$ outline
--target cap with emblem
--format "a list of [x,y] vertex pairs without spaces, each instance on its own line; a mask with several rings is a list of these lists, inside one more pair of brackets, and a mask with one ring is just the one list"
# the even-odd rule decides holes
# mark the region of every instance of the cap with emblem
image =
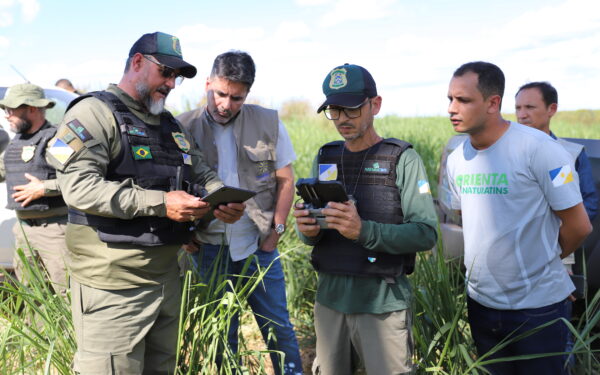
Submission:
[[42,88],[36,85],[28,83],[19,84],[9,87],[5,94],[5,96],[0,102],[0,108],[4,109],[7,108],[17,108],[22,105],[26,105],[34,107],[51,108],[55,106],[55,101],[45,98],[44,92]]
[[147,33],[137,40],[131,48],[128,56],[131,57],[138,53],[145,55],[151,55],[162,64],[174,69],[179,69],[182,75],[187,78],[193,78],[197,72],[197,68],[183,60],[179,38],[162,32]]
[[375,81],[369,72],[361,66],[349,64],[345,64],[335,68],[329,72],[322,84],[323,93],[327,96],[325,102],[317,109],[317,114],[330,105],[333,105],[342,107],[353,108],[360,106],[367,98],[371,98],[377,96],[377,91]]

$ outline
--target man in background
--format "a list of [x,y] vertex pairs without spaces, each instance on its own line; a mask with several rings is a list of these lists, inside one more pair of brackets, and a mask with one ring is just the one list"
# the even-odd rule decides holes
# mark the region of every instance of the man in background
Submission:
[[[67,208],[58,187],[55,168],[46,162],[46,149],[48,143],[56,133],[57,128],[46,120],[45,111],[55,105],[54,101],[46,99],[42,87],[27,83],[12,86],[7,91],[4,99],[0,101],[0,107],[4,110],[11,129],[16,135],[10,142],[0,162],[0,179],[6,179],[8,208],[16,211],[17,221],[13,229],[17,249],[21,249],[30,263],[34,256],[39,258],[47,271],[55,291],[65,294],[67,286],[65,260],[68,253],[65,241],[65,232],[67,221]],[[14,260],[16,277],[24,282],[24,265],[16,252]]]
[[[515,107],[517,119],[519,123],[532,127],[544,132],[560,143],[574,159],[575,169],[579,177],[579,186],[583,201],[584,206],[591,223],[596,218],[598,210],[598,196],[596,191],[590,162],[583,146],[557,137],[553,133],[550,128],[550,124],[552,117],[557,113],[558,97],[556,89],[547,82],[531,82],[520,87],[515,96]],[[571,267],[576,261],[573,253],[563,260],[569,271],[572,271]]]
[[65,90],[73,93],[79,95],[82,93],[75,89],[71,81],[67,79],[63,78],[56,81],[55,86],[56,86]]

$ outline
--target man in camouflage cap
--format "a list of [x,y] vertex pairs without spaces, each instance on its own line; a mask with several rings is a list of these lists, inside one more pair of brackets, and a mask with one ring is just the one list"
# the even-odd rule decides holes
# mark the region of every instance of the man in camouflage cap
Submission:
[[[63,294],[66,290],[65,259],[67,252],[65,241],[65,231],[67,219],[67,208],[61,196],[57,185],[55,169],[47,163],[45,158],[47,142],[56,134],[56,128],[45,119],[45,110],[54,106],[55,102],[45,98],[42,87],[27,83],[13,86],[8,89],[4,99],[0,101],[0,107],[4,110],[11,129],[16,135],[9,144],[1,161],[0,178],[7,181],[7,207],[16,211],[17,221],[13,229],[17,248],[23,250],[25,256],[30,260],[34,255],[40,258],[48,273],[55,289]],[[14,260],[17,277],[25,281],[23,265],[20,258],[17,254]]]

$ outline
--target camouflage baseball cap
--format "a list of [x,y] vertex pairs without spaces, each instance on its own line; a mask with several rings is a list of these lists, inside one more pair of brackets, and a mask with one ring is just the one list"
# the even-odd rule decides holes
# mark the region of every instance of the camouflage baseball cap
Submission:
[[28,83],[23,84],[19,84],[9,87],[6,92],[4,98],[0,102],[0,108],[4,109],[7,108],[16,108],[22,105],[26,105],[34,107],[50,108],[54,107],[55,103],[54,100],[46,99],[42,88],[36,85]]

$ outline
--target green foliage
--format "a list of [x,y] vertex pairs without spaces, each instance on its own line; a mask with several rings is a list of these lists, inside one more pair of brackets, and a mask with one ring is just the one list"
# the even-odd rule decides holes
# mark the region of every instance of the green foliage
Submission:
[[[269,351],[258,349],[240,334],[240,350],[236,354],[225,348],[231,317],[235,314],[248,316],[247,296],[259,284],[265,270],[261,270],[251,277],[232,281],[214,272],[203,282],[191,271],[184,275],[176,374],[231,374],[237,372],[244,374],[263,374],[267,372]],[[69,296],[57,296],[46,281],[47,277],[37,263],[31,266],[24,262],[29,283],[25,284],[7,275],[7,280],[0,289],[0,374],[38,374],[43,373],[72,374],[71,363],[76,346],[70,315]],[[477,358],[467,322],[464,278],[460,260],[446,260],[435,252],[419,254],[415,272],[409,277],[414,293],[414,320],[415,362],[418,366],[417,374],[483,374],[482,365],[489,361],[485,355]],[[300,243],[293,230],[293,219],[288,219],[289,230],[284,235],[279,246],[287,285],[288,305],[303,351],[314,349],[313,307],[317,278],[310,264],[310,248]],[[403,118],[388,116],[376,120],[375,126],[380,136],[400,138],[412,143],[422,158],[435,194],[440,155],[444,144],[454,133],[447,118]],[[315,156],[321,145],[340,138],[333,125],[322,116],[306,115],[306,105],[292,103],[285,113],[285,122],[297,155],[294,167],[296,178],[308,176]],[[599,306],[600,294],[587,301],[585,312],[572,328],[576,339],[574,348],[577,358],[576,374],[600,373],[600,366],[591,345],[598,337]],[[552,124],[553,131],[560,136],[590,138],[600,138],[600,122],[598,111],[578,111],[558,114]],[[222,362],[219,371],[216,364],[219,357]],[[311,363],[305,363],[305,371],[309,371]],[[186,109],[194,106],[189,102]]]
[[0,287],[0,359],[0,374],[14,374],[18,373],[27,374],[72,374],[71,363],[76,346],[71,318],[70,301],[69,295],[63,296],[55,294],[51,285],[47,282],[48,276],[35,259],[31,265],[20,248],[17,253],[24,267],[23,273],[27,283],[20,282],[10,275],[5,273],[5,281]]

